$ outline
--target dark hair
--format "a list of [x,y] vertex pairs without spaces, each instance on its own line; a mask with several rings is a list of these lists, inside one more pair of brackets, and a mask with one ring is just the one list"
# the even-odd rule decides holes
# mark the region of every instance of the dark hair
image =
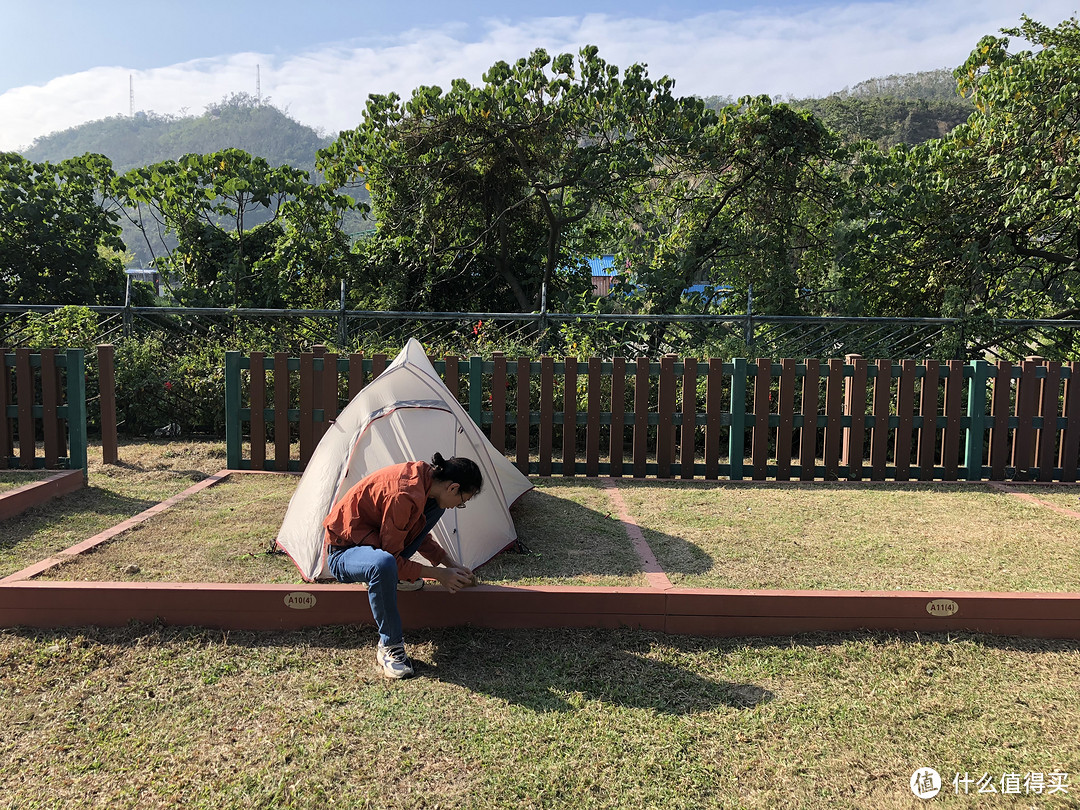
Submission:
[[462,491],[467,494],[478,494],[483,486],[483,476],[478,466],[473,460],[463,457],[453,457],[445,460],[440,453],[436,452],[432,459],[435,480],[458,483]]

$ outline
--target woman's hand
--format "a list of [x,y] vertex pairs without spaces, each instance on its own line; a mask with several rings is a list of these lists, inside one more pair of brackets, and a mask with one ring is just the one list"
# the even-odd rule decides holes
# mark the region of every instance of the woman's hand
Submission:
[[438,567],[434,568],[435,577],[450,593],[454,593],[475,583],[472,571],[470,569],[458,566],[453,566],[449,567]]

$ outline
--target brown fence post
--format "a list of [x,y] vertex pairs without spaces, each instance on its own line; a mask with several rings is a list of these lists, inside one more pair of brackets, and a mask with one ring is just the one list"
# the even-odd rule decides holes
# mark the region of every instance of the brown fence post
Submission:
[[596,477],[598,473],[600,449],[601,413],[601,373],[602,367],[601,358],[595,356],[588,358],[586,445],[586,469],[585,473],[587,477]]
[[650,388],[650,364],[648,358],[638,357],[636,363],[636,368],[634,398],[634,419],[632,460],[633,468],[633,478],[645,478],[647,472],[648,411]]
[[717,358],[710,358],[708,362],[706,389],[705,472],[705,479],[716,480],[719,476],[719,458],[720,454],[723,402],[722,392],[723,386],[723,361]]
[[34,389],[31,362],[31,349],[23,347],[16,348],[16,392],[18,400],[18,418],[19,454],[21,466],[25,468],[33,468],[35,464],[36,450],[36,438],[35,421],[33,417]]
[[1054,463],[1058,455],[1057,451],[1060,432],[1058,427],[1059,405],[1059,394],[1061,375],[1061,362],[1045,362],[1046,376],[1040,387],[1040,402],[1038,411],[1042,419],[1042,426],[1039,431],[1036,453],[1040,481],[1054,481]]
[[626,405],[625,401],[626,383],[626,363],[624,357],[614,357],[612,363],[611,394],[611,426],[609,438],[609,476],[614,477],[622,477],[625,451],[625,425]]
[[290,375],[288,367],[289,353],[279,352],[274,354],[274,418],[275,440],[275,469],[279,471],[288,471],[291,450],[291,430],[288,415],[290,400]]
[[804,360],[805,370],[802,386],[802,410],[803,424],[800,431],[800,480],[806,481],[816,479],[817,420],[819,408],[818,399],[820,361],[815,358],[808,358]]
[[778,392],[778,422],[776,448],[776,459],[777,463],[776,480],[781,481],[790,480],[792,451],[794,400],[796,384],[796,361],[791,358],[781,359],[781,373]]
[[540,408],[539,443],[538,451],[539,455],[538,474],[543,477],[550,477],[552,473],[552,454],[554,414],[554,359],[549,356],[541,356]]
[[102,440],[103,464],[116,464],[118,459],[117,411],[116,406],[115,365],[115,353],[114,346],[110,344],[102,344],[97,347],[98,363],[100,417]]
[[661,358],[657,406],[658,419],[657,434],[657,462],[658,468],[657,477],[666,479],[671,477],[671,464],[674,452],[673,441],[674,428],[673,419],[675,407],[674,357],[668,353]]
[[847,356],[853,367],[852,376],[845,381],[845,411],[850,417],[850,428],[845,428],[844,448],[841,463],[848,468],[849,479],[861,480],[864,474],[866,413],[867,405],[867,383],[868,375],[866,358],[856,354]]
[[1036,376],[1037,360],[1030,357],[1021,362],[1021,373],[1016,398],[1016,406],[1017,426],[1013,436],[1013,465],[1015,469],[1014,480],[1029,480],[1035,442],[1035,430],[1033,421],[1037,406],[1038,396],[1037,386],[1039,382]]
[[526,358],[519,358],[517,362],[517,385],[515,430],[516,460],[518,469],[525,475],[529,475],[529,455],[531,411],[530,407],[531,391],[531,367],[530,360]]
[[1063,410],[1066,420],[1066,425],[1062,439],[1058,464],[1062,469],[1062,481],[1076,481],[1078,469],[1080,465],[1080,362],[1069,363],[1069,376],[1065,386]]
[[906,481],[910,479],[913,435],[914,436],[913,424],[915,405],[914,394],[916,370],[916,362],[912,359],[905,359],[900,362],[901,372],[897,394],[897,404],[898,424],[894,441],[895,481]]
[[339,375],[338,370],[338,355],[334,353],[326,353],[322,355],[323,365],[319,389],[323,419],[316,431],[317,440],[321,440],[338,414],[339,397],[338,392]]
[[935,452],[938,433],[937,422],[939,378],[939,360],[925,360],[924,365],[924,375],[920,395],[920,413],[922,421],[919,433],[918,462],[920,469],[920,480],[934,480]]
[[363,353],[350,353],[349,358],[348,383],[348,398],[350,402],[357,396],[364,386]]
[[682,405],[682,423],[680,431],[680,478],[685,479],[692,479],[695,475],[697,403],[697,358],[684,358]]
[[304,468],[312,455],[314,448],[314,399],[316,388],[314,377],[314,354],[310,352],[304,352],[300,355],[299,378],[299,417],[300,467]]
[[264,360],[265,352],[253,351],[249,357],[250,450],[251,469],[260,471],[265,470],[266,444],[265,409],[266,403],[266,377]]
[[844,361],[837,358],[829,360],[829,369],[826,386],[826,423],[824,441],[824,464],[825,468],[824,479],[828,481],[835,481],[838,477],[838,470],[843,442],[843,431],[842,422],[844,402],[843,397],[845,390]]
[[7,413],[7,408],[12,399],[10,373],[7,366],[8,349],[0,346],[0,470],[9,467],[9,458],[13,453],[13,444],[12,425]]
[[562,475],[573,477],[576,471],[576,434],[577,412],[577,357],[564,356],[563,397]]
[[873,388],[873,414],[875,422],[871,434],[871,449],[870,454],[871,480],[880,481],[885,479],[887,459],[888,441],[890,434],[889,418],[890,414],[892,362],[886,359],[877,359],[876,364],[876,375]]
[[766,480],[771,428],[769,424],[772,361],[768,358],[758,358],[754,384],[754,424],[751,434],[751,480]]
[[490,440],[494,448],[501,454],[505,453],[507,372],[506,359],[502,352],[494,352],[491,397],[492,421],[490,432]]
[[56,468],[59,456],[58,445],[60,430],[58,417],[59,383],[57,371],[55,348],[42,348],[39,352],[41,363],[42,418],[44,455],[44,466],[48,469]]

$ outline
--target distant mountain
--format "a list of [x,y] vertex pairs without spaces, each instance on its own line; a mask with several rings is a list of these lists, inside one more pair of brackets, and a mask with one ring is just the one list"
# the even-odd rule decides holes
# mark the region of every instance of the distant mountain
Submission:
[[[315,163],[317,151],[331,144],[332,139],[294,120],[286,113],[247,94],[235,94],[197,116],[169,116],[140,112],[133,117],[117,116],[91,122],[39,138],[22,153],[28,160],[56,162],[90,152],[108,156],[118,174],[192,153],[205,154],[229,148],[238,148],[265,159],[273,166],[287,165],[308,171],[317,182]],[[126,220],[121,220],[122,236],[133,257],[131,264],[136,267],[148,267],[153,257],[140,232]],[[352,234],[371,227],[355,211],[346,215],[346,230]],[[368,198],[367,191],[361,188],[347,192],[365,202]],[[252,225],[260,221],[257,213],[248,218]]]
[[870,79],[821,99],[794,99],[787,102],[795,107],[812,111],[830,128],[848,140],[872,140],[885,149],[901,143],[912,145],[941,137],[968,118],[974,110],[972,100],[957,95],[955,78],[949,69],[938,70],[888,76]]
[[55,162],[89,152],[103,154],[109,157],[118,173],[194,153],[204,154],[230,148],[237,148],[264,158],[273,166],[286,165],[312,171],[317,151],[330,143],[331,139],[296,121],[282,111],[247,94],[236,94],[218,104],[212,105],[201,116],[166,116],[143,112],[136,113],[134,117],[116,116],[88,123],[36,139],[22,154],[29,160]]
[[[959,97],[956,92],[956,80],[948,68],[869,79],[822,98],[780,99],[795,108],[812,111],[831,129],[848,141],[872,140],[885,149],[900,143],[912,145],[941,137],[957,125],[967,120],[974,108],[971,100]],[[736,101],[729,96],[710,96],[703,99],[707,106],[717,110]]]

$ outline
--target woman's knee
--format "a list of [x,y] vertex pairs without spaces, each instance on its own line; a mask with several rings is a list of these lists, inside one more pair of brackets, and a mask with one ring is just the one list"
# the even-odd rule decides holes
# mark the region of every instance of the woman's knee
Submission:
[[394,582],[396,588],[397,576],[397,563],[395,557],[387,552],[382,552],[376,559],[372,561],[370,574],[371,578],[370,582]]

